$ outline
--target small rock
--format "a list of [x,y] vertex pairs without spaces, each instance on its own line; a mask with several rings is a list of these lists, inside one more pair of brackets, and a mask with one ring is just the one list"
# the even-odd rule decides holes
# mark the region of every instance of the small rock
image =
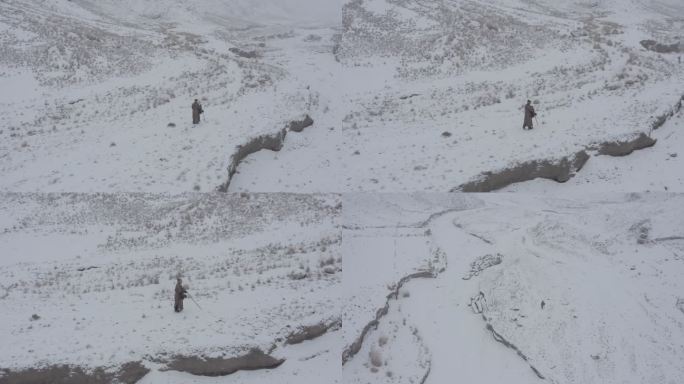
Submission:
[[39,320],[40,318],[40,316],[36,314],[34,314],[31,316],[31,320],[34,321]]
[[171,122],[167,124],[167,127],[174,128],[172,127],[176,127],[176,124],[172,122]]
[[115,142],[111,142],[110,145],[110,147],[115,147],[116,145],[116,143]]
[[668,155],[671,156],[669,157],[675,158],[679,155],[676,153],[672,153]]
[[446,131],[442,133],[441,136],[447,138],[447,137],[451,137],[453,135],[450,132]]

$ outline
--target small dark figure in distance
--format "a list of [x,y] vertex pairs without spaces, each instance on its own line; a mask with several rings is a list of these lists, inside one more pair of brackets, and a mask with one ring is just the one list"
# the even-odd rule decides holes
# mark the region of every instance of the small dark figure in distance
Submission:
[[527,104],[525,105],[524,112],[525,112],[523,128],[524,130],[529,129],[533,129],[533,119],[536,115],[535,109],[532,105],[530,100],[527,100]]
[[182,280],[179,276],[179,278],[177,278],[177,283],[175,287],[174,306],[175,313],[176,312],[181,312],[183,309],[183,301],[187,296],[187,291],[182,285]]
[[193,124],[199,124],[200,122],[200,116],[203,112],[203,110],[202,106],[197,99],[195,99],[193,104],[192,105],[192,110]]

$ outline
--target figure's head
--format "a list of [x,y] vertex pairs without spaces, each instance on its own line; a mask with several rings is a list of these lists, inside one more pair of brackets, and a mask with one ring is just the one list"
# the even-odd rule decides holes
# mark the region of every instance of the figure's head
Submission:
[[182,279],[179,277],[177,277],[177,281],[179,284],[182,283]]
[[527,104],[531,104],[531,100],[527,100]]
[[193,100],[196,102],[198,102],[198,99]]

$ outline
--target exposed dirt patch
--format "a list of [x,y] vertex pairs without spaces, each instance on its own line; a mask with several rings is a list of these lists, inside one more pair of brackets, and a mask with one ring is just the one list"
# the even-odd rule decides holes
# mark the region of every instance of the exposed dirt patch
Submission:
[[291,121],[288,127],[289,130],[297,133],[301,132],[306,128],[313,125],[314,123],[313,119],[308,115],[307,115],[301,120]]
[[679,43],[668,44],[664,44],[657,42],[653,40],[643,40],[639,43],[646,49],[654,52],[661,53],[673,53],[684,52],[684,46]]
[[219,187],[219,192],[227,192],[231,181],[236,172],[239,165],[247,156],[261,150],[267,149],[273,151],[281,151],[287,131],[284,127],[283,129],[272,135],[262,135],[254,138],[247,142],[246,144],[238,146],[236,152],[231,156],[230,163],[228,170],[228,181]]
[[634,151],[654,146],[657,140],[651,138],[644,133],[640,133],[639,136],[631,140],[617,141],[601,143],[598,147],[598,154],[603,155],[616,156],[616,157],[629,155]]
[[589,155],[583,150],[573,155],[555,160],[535,160],[524,162],[496,172],[484,172],[474,180],[451,190],[451,192],[488,192],[500,189],[517,182],[527,181],[539,178],[550,179],[559,182],[566,182],[577,172],[582,168],[589,159]]
[[675,104],[671,110],[661,115],[656,118],[652,125],[652,130],[656,130],[663,126],[668,120],[681,110],[684,99],[684,94]]
[[303,326],[299,328],[286,337],[285,344],[298,344],[308,340],[312,340],[325,334],[330,330],[339,329],[341,326],[341,319],[333,319],[332,321],[319,323],[311,326]]
[[87,371],[80,367],[67,365],[57,365],[39,368],[31,368],[21,371],[1,370],[0,380],[0,384],[107,384],[111,383],[130,384],[136,383],[150,371],[139,362],[130,362],[121,366],[118,372],[108,372],[103,368],[97,368]]
[[307,127],[313,125],[313,121],[308,114],[301,120],[296,120],[292,121],[285,127],[273,134],[262,135],[251,139],[245,144],[237,146],[236,151],[230,158],[230,164],[228,168],[228,180],[217,188],[219,192],[227,192],[233,177],[237,173],[237,169],[240,163],[248,156],[263,149],[279,152],[282,148],[288,131],[300,132]]
[[252,59],[260,57],[256,51],[245,51],[241,49],[232,47],[234,48],[229,48],[229,51],[240,57]]
[[120,369],[117,375],[117,379],[122,383],[128,384],[132,384],[137,382],[145,376],[150,370],[144,366],[139,362],[130,362],[123,365]]
[[286,360],[282,359],[277,359],[263,352],[259,349],[255,348],[245,355],[231,358],[204,358],[192,356],[178,356],[166,365],[171,370],[186,372],[195,375],[216,377],[217,376],[226,376],[241,370],[249,370],[270,369],[277,368]]

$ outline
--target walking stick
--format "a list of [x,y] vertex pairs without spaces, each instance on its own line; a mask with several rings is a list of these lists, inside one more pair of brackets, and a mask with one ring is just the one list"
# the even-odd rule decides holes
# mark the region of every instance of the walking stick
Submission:
[[538,121],[537,117],[535,115],[534,119],[535,117],[535,121],[538,127],[541,128],[541,126]]
[[208,314],[212,317],[216,319],[217,321],[225,323],[225,321],[212,313],[203,309],[193,297],[188,293],[187,296],[189,298],[197,305],[200,310]]
[[195,301],[195,299],[188,293],[187,295],[198,307],[199,308],[202,310],[204,309]]

